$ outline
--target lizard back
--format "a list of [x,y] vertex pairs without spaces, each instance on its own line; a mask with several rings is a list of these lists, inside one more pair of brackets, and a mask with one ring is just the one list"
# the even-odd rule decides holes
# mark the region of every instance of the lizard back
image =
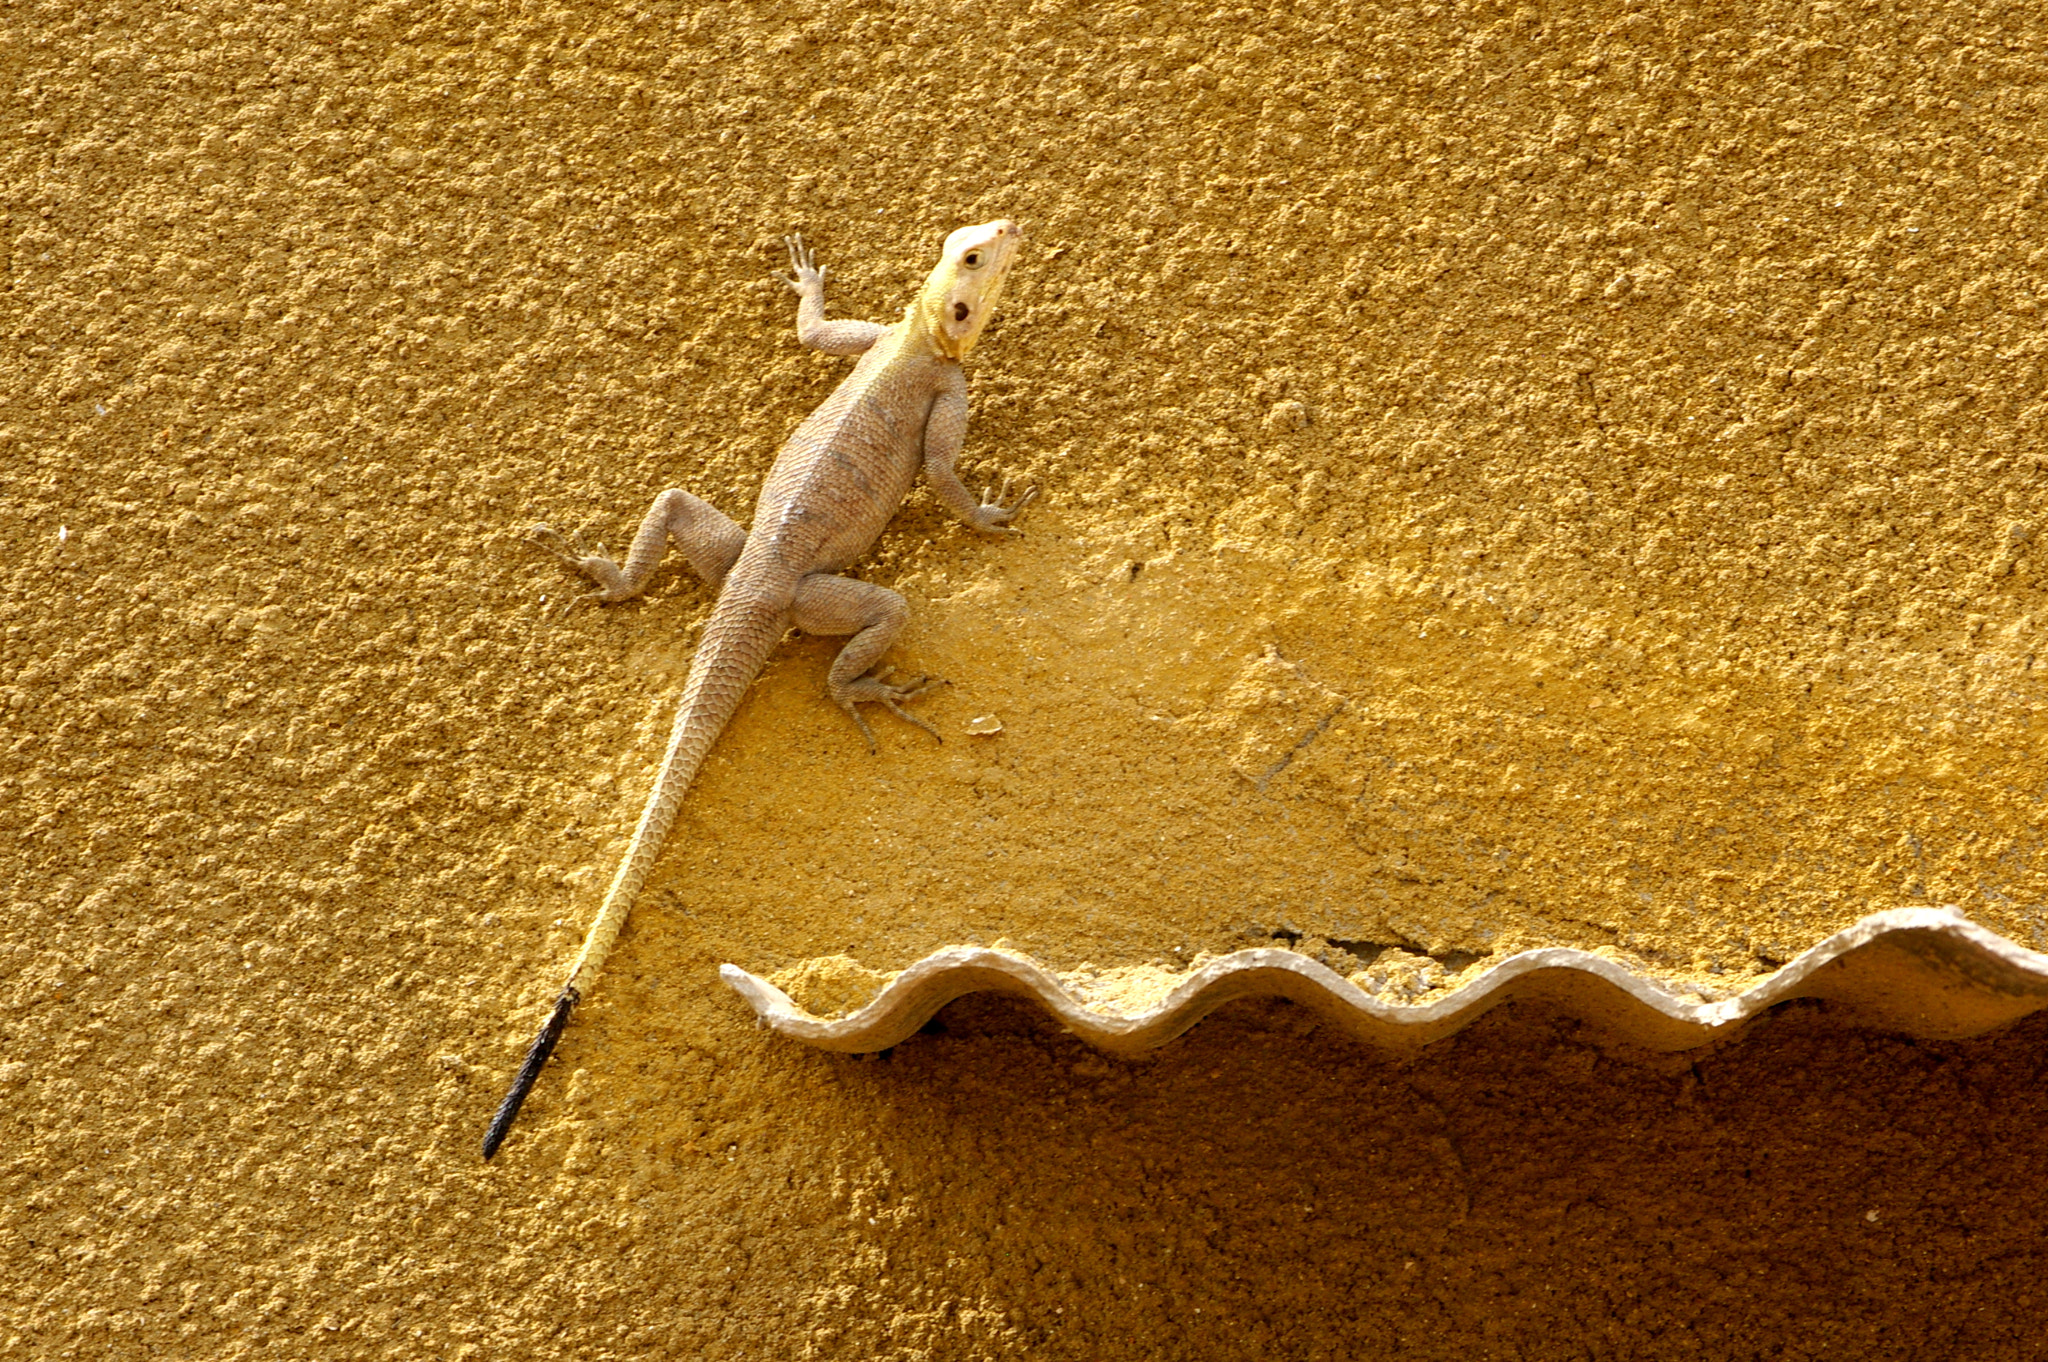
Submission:
[[961,380],[958,364],[914,349],[903,325],[897,324],[861,356],[855,368],[791,435],[780,451],[759,495],[742,569],[759,550],[787,572],[839,571],[870,549],[915,482],[922,463],[926,418],[939,391]]

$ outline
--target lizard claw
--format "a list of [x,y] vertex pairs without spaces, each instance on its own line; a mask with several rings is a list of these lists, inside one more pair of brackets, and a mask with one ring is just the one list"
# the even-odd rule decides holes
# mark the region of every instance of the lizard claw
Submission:
[[1020,514],[1039,495],[1036,486],[1028,487],[1014,504],[1009,504],[1012,481],[1006,477],[999,493],[992,488],[984,491],[981,505],[977,509],[974,519],[976,528],[991,533],[1022,533],[1017,528],[1006,523]]
[[879,703],[898,717],[922,729],[942,743],[944,738],[929,723],[902,708],[902,702],[915,698],[944,683],[941,679],[924,674],[906,685],[894,685],[887,678],[893,675],[893,669],[884,669],[860,678],[840,688],[834,697],[859,728],[872,754],[879,750],[871,728],[855,707],[857,703]]
[[814,250],[806,244],[799,233],[786,236],[784,240],[789,252],[791,267],[796,277],[792,279],[779,277],[791,289],[801,294],[813,287],[823,289],[827,271],[817,265]]
[[554,555],[572,566],[578,565],[583,557],[588,556],[588,551],[579,533],[566,536],[551,526],[544,524],[537,524],[531,528],[525,537],[527,541]]
[[614,594],[622,582],[617,566],[606,556],[602,544],[592,549],[585,541],[580,531],[565,535],[545,523],[529,529],[526,539],[599,583],[601,590],[572,598],[570,608],[583,601],[608,602],[616,598]]

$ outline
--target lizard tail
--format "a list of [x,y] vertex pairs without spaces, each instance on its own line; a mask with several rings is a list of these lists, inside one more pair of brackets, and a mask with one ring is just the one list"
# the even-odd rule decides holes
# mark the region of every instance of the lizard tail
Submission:
[[520,1108],[565,1028],[571,1011],[581,996],[574,987],[564,988],[543,1028],[532,1044],[508,1092],[496,1112],[484,1136],[481,1150],[484,1160],[489,1161],[505,1139]]
[[660,771],[618,871],[599,908],[555,1004],[487,1130],[481,1151],[486,1162],[494,1156],[590,981],[601,970],[653,868],[686,791],[749,685],[786,629],[784,612],[776,608],[752,602],[715,612],[693,662]]

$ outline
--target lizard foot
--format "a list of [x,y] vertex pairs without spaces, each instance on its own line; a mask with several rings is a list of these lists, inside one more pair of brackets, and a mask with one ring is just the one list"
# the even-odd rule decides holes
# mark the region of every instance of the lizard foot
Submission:
[[1022,533],[1017,528],[1006,523],[1020,514],[1039,495],[1036,486],[1028,487],[1014,504],[1009,504],[1012,482],[1006,478],[999,493],[992,488],[984,490],[981,504],[974,514],[975,527],[985,532],[996,533]]
[[784,237],[785,243],[789,250],[791,266],[796,278],[783,278],[783,282],[793,290],[801,294],[811,287],[822,290],[826,277],[826,270],[816,264],[815,251],[804,242],[800,233]]
[[623,575],[617,565],[604,554],[601,544],[594,550],[586,544],[580,531],[566,536],[549,525],[541,524],[533,527],[526,536],[527,540],[580,571],[600,585],[601,590],[576,597],[578,601],[586,600],[605,602],[617,599],[625,584]]
[[834,698],[860,728],[872,755],[878,750],[874,733],[855,707],[857,703],[880,703],[898,717],[922,729],[942,743],[944,738],[929,723],[903,709],[901,704],[945,683],[938,678],[925,675],[906,685],[894,685],[887,680],[892,670],[883,670],[857,679],[837,689]]

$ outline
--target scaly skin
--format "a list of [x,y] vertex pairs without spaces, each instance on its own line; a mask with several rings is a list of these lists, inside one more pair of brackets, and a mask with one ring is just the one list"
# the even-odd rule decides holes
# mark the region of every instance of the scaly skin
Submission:
[[766,658],[792,624],[812,635],[852,635],[829,671],[828,692],[854,720],[873,751],[873,734],[854,706],[874,702],[939,736],[900,706],[930,684],[892,685],[872,671],[906,621],[905,600],[886,588],[834,575],[870,549],[921,472],[945,505],[976,530],[1001,534],[1036,493],[977,500],[964,488],[954,468],[965,434],[969,402],[960,361],[981,336],[1022,238],[1016,224],[1000,220],[954,232],[917,298],[894,325],[824,319],[824,273],[798,236],[789,239],[800,341],[828,353],[861,355],[855,369],[785,442],[764,484],[749,532],[688,492],[670,489],[655,500],[622,567],[541,525],[533,537],[600,584],[592,599],[613,603],[640,595],[671,538],[719,597],[690,669],[665,757],[630,844],[550,1015],[484,1136],[483,1158],[492,1158],[589,982],[601,969],[658,857],[684,794]]

